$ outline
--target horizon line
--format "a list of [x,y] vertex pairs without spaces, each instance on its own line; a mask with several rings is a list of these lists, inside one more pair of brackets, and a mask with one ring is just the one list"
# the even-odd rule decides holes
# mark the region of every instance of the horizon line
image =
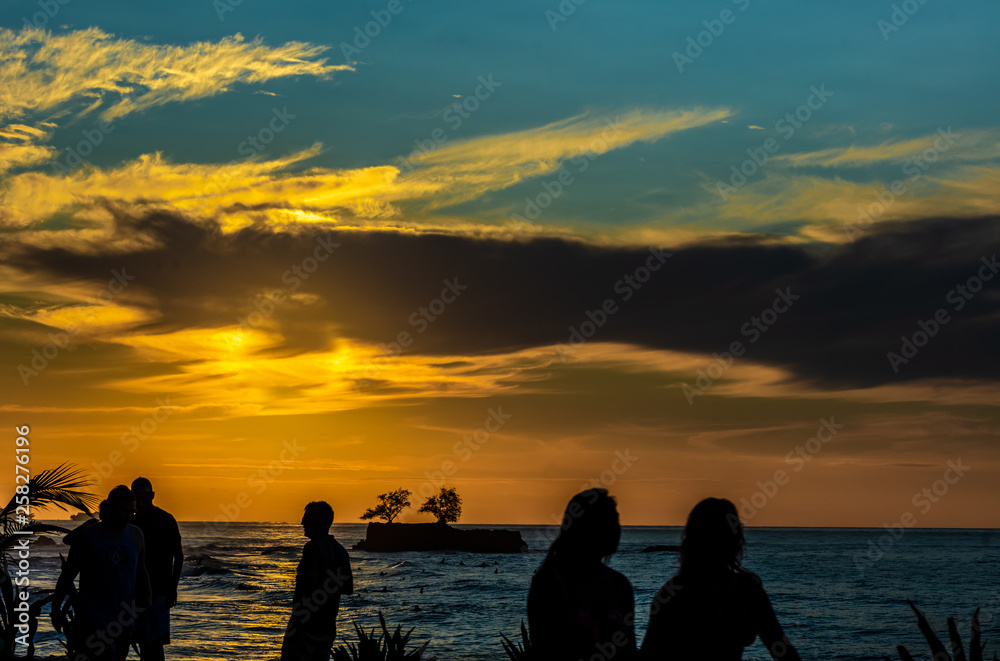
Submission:
[[[786,529],[790,528],[805,529],[846,530],[884,530],[887,526],[834,526],[812,525],[778,525],[758,526],[744,524],[744,528],[763,529]],[[301,525],[299,521],[282,521],[260,520],[218,522],[213,520],[195,519],[177,519],[178,523],[204,523],[216,526],[230,524],[280,524]],[[508,526],[513,527],[560,527],[555,523],[501,523],[463,522],[448,525]],[[912,526],[904,530],[924,530],[928,531],[937,530],[960,531],[1000,531],[1000,527],[930,527]],[[684,528],[684,524],[622,524],[622,528]],[[332,525],[365,525],[385,522],[352,522],[334,521]],[[433,524],[433,520],[428,522],[393,522],[408,525]],[[68,522],[74,519],[38,519],[42,521],[55,521]]]

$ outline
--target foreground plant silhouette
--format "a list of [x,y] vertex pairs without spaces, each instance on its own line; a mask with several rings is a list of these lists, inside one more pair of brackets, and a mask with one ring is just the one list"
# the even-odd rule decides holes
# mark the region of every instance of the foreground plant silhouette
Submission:
[[[66,511],[71,507],[89,514],[99,501],[97,497],[85,490],[91,483],[84,472],[70,464],[64,463],[53,469],[47,469],[32,477],[27,484],[16,484],[15,494],[0,513],[0,591],[0,659],[13,659],[16,632],[14,579],[10,576],[11,568],[16,566],[13,553],[22,539],[40,533],[69,533],[67,528],[36,522],[32,511],[52,505]],[[38,605],[28,616],[34,620],[31,624],[37,627]],[[20,515],[27,510],[28,516]]]
[[[908,602],[918,618],[918,625],[929,645],[933,661],[966,661],[966,654],[954,618],[948,618],[947,623],[951,645],[951,654],[932,630],[926,618],[913,603]],[[980,609],[976,609],[972,619],[969,655],[967,661],[983,661],[983,651],[986,645],[980,643],[981,637],[981,629],[979,619]],[[914,661],[914,657],[909,652],[905,646],[900,645],[896,647],[902,661]],[[885,655],[884,660],[893,661]],[[994,653],[993,660],[997,661],[997,657]]]
[[405,647],[413,631],[412,627],[404,636],[401,632],[402,626],[398,625],[394,633],[390,634],[381,610],[378,615],[383,635],[376,638],[375,629],[368,635],[355,621],[354,626],[358,636],[358,642],[357,646],[351,643],[338,646],[333,652],[333,661],[419,661],[430,642],[429,640],[415,651],[407,653]]
[[521,621],[521,631],[522,643],[514,643],[501,632],[500,635],[502,640],[501,643],[510,660],[513,661],[527,661],[531,656],[531,648],[529,635],[523,620]]

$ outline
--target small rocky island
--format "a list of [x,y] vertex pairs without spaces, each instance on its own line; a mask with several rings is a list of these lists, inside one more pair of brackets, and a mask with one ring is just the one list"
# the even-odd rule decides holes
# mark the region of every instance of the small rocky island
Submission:
[[642,553],[667,552],[680,552],[680,546],[674,545],[652,545],[654,546],[649,546],[643,549]]
[[459,529],[444,523],[381,523],[373,522],[368,525],[365,539],[354,545],[352,549],[373,552],[427,551],[461,551],[477,553],[517,553],[527,551],[527,546],[518,531],[479,529]]
[[447,525],[458,521],[461,515],[461,499],[455,488],[441,488],[439,494],[428,497],[417,513],[432,513],[437,519],[437,523],[397,523],[393,521],[405,508],[410,507],[410,490],[401,489],[378,495],[376,506],[367,510],[360,518],[367,521],[376,518],[384,519],[385,523],[373,522],[368,524],[366,538],[354,545],[352,549],[374,552],[429,551],[460,551],[476,553],[517,553],[527,551],[527,546],[518,531],[478,529],[460,529]]

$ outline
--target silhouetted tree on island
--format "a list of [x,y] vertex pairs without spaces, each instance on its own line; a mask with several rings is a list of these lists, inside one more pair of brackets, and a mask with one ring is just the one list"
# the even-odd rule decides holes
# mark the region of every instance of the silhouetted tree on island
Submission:
[[418,513],[429,513],[437,517],[439,523],[452,523],[457,522],[461,515],[461,499],[455,488],[442,488],[439,494],[435,496],[429,497],[422,507],[418,511]]
[[403,510],[411,505],[409,499],[411,492],[405,489],[400,489],[387,493],[378,495],[377,498],[379,502],[374,508],[368,508],[360,518],[362,520],[370,520],[376,518],[383,518],[387,523],[391,523]]

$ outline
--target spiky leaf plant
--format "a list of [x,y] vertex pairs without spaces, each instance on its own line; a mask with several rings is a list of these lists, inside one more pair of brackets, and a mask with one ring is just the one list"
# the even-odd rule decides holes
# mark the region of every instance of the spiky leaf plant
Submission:
[[358,644],[349,643],[337,647],[333,652],[333,661],[419,661],[429,644],[429,640],[416,650],[411,652],[406,652],[405,648],[414,629],[403,635],[402,626],[398,625],[394,632],[390,633],[383,615],[379,610],[378,615],[383,635],[376,636],[376,631],[373,626],[370,635],[355,622],[354,626],[358,636]]
[[[959,633],[954,618],[948,618],[947,623],[951,647],[950,652],[935,634],[925,617],[912,602],[908,602],[917,616],[918,626],[928,643],[932,656],[933,661],[967,661],[965,650]],[[968,661],[983,661],[983,652],[986,645],[981,643],[981,629],[979,619],[979,608],[974,614],[972,619]],[[909,652],[905,646],[900,645],[896,647],[902,661],[914,661],[914,657]],[[886,661],[892,661],[889,656],[885,656]],[[997,657],[994,653],[993,660],[997,661]]]
[[531,648],[527,629],[522,619],[521,626],[521,634],[522,642],[518,644],[511,641],[501,632],[500,635],[502,640],[501,643],[510,660],[513,661],[526,661],[530,658]]

